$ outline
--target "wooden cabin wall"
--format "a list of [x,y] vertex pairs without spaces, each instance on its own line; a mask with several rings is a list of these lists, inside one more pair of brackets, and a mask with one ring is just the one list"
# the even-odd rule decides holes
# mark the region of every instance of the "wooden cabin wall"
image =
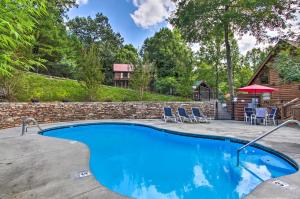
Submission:
[[[278,72],[272,66],[274,59],[272,58],[264,68],[258,73],[256,77],[251,84],[257,84],[279,89],[279,91],[277,92],[273,92],[271,95],[270,105],[280,105],[284,103],[286,103],[296,98],[300,98],[300,83],[296,82],[292,82],[288,83],[284,82],[283,81],[280,77]],[[268,71],[268,75],[269,83],[267,84],[263,84],[260,80],[260,76],[266,71]]]

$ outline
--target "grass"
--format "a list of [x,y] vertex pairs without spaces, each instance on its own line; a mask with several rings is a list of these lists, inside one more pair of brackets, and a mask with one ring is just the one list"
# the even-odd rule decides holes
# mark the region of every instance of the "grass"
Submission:
[[[87,93],[84,87],[78,82],[74,80],[50,77],[38,74],[32,73],[23,73],[18,80],[19,84],[15,97],[17,101],[24,102],[30,101],[32,99],[36,99],[42,102],[57,101],[62,101],[66,100],[68,101],[79,102],[86,101],[87,97]],[[106,86],[102,85],[99,89],[97,93],[97,101],[115,102],[119,101],[139,101],[138,94],[135,90]],[[188,99],[180,97],[170,96],[158,94],[150,93],[145,93],[143,101],[187,101]]]

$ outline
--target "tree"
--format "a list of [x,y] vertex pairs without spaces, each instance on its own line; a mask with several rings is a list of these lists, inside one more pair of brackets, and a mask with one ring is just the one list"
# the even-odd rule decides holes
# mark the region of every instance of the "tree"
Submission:
[[45,4],[46,0],[20,0],[16,1],[6,0],[2,0],[0,3],[0,66],[0,74],[4,74],[9,75],[15,68],[28,69],[34,65],[40,65],[40,61],[32,58],[28,52],[28,48],[31,46],[34,41],[33,32],[37,24],[37,18],[41,16],[46,13]]
[[134,64],[132,65],[134,65],[138,63],[139,56],[136,48],[131,44],[127,45],[124,45],[118,52],[116,56],[116,63]]
[[196,79],[200,80],[198,79],[204,80],[210,85],[215,88],[215,92],[216,96],[217,99],[219,94],[220,72],[220,68],[223,66],[222,61],[224,60],[225,56],[223,46],[223,40],[222,35],[217,35],[219,36],[213,36],[209,39],[206,40],[202,42],[199,50],[197,53],[198,65],[197,69],[195,72],[197,75]]
[[263,50],[259,48],[253,48],[252,50],[248,51],[244,57],[242,58],[243,60],[243,64],[248,66],[254,70],[256,70],[260,63],[266,58],[268,53],[269,53],[270,49],[268,48],[264,50]]
[[78,39],[72,35],[68,35],[64,21],[64,17],[66,17],[66,13],[70,8],[75,6],[76,0],[53,0],[46,3],[47,14],[38,18],[38,23],[34,32],[35,40],[32,50],[34,56],[44,60],[45,68],[35,68],[35,72],[44,73],[49,75],[66,77],[73,78],[76,65],[76,62],[79,57],[78,55],[79,51],[82,47]]
[[291,47],[286,47],[286,49],[281,51],[277,57],[276,57],[274,66],[277,70],[278,71],[281,78],[286,82],[293,82],[291,81],[299,82],[300,84],[300,48],[296,49]]
[[[184,88],[189,88],[190,91],[192,85],[191,81],[191,77],[193,64],[193,54],[191,50],[186,43],[182,38],[180,34],[176,29],[172,31],[166,28],[163,28],[152,37],[145,40],[143,46],[141,50],[141,54],[146,62],[153,63],[155,80],[159,82],[157,85],[157,89],[164,92],[169,93],[171,89],[173,93],[182,94],[186,95],[183,85],[185,85]],[[169,84],[162,84],[160,80],[163,79],[167,80],[168,79],[175,79],[182,87],[176,91],[172,90],[173,86],[168,88],[163,88]]]
[[123,46],[123,39],[119,33],[115,33],[111,27],[109,23],[108,18],[101,13],[97,13],[95,18],[93,19],[90,17],[77,17],[67,22],[67,26],[72,34],[77,36],[83,44],[83,45],[87,46],[91,45],[95,43],[103,49],[106,49],[101,51],[101,56],[103,59],[103,68],[105,75],[105,83],[112,86],[113,75],[112,66],[116,60],[116,56],[118,52]]
[[92,101],[96,100],[97,94],[98,91],[104,79],[104,76],[102,72],[102,66],[101,49],[99,49],[99,47],[94,44],[90,45],[92,46],[83,49],[82,56],[82,61],[81,59],[78,65],[79,79],[79,80],[83,82],[83,85],[87,90],[89,100]]
[[295,14],[299,6],[296,1],[284,0],[274,1],[276,0],[267,0],[251,1],[235,0],[231,1],[225,0],[212,0],[208,1],[204,0],[172,0],[178,3],[177,10],[171,18],[170,20],[172,24],[179,28],[185,38],[190,42],[197,42],[204,41],[213,35],[223,33],[226,52],[226,59],[228,83],[231,100],[233,100],[234,92],[233,70],[232,63],[232,55],[230,41],[230,34],[237,34],[241,35],[248,33],[256,37],[260,41],[268,38],[266,29],[277,30],[287,29],[288,25],[288,20],[295,19]]
[[131,79],[129,83],[131,88],[138,91],[140,100],[143,100],[144,95],[145,91],[147,91],[149,87],[150,81],[150,75],[151,67],[153,67],[149,64],[144,64],[140,61],[138,61],[138,63],[134,65],[134,71],[132,74],[132,75]]

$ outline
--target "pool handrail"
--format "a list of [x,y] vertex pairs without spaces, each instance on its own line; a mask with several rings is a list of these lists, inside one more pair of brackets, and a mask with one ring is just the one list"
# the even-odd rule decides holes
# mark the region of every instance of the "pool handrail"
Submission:
[[300,128],[300,122],[297,120],[288,120],[283,123],[277,126],[271,130],[258,137],[244,145],[237,150],[237,166],[239,166],[240,158],[240,151],[244,149],[254,143],[265,137],[270,134],[284,126],[288,125],[286,124],[294,123],[298,125]]
[[32,117],[25,117],[23,118],[22,119],[22,127],[21,136],[23,136],[26,134],[24,133],[28,131],[27,130],[29,122],[33,122],[36,127],[41,131],[42,131],[42,129],[36,119]]

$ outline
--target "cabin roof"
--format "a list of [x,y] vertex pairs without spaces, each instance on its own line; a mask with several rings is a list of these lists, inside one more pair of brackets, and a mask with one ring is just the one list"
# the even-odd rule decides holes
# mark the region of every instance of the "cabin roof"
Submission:
[[116,72],[132,72],[133,70],[133,66],[130,64],[114,64],[113,67],[113,71]]
[[199,86],[204,86],[210,89],[210,87],[206,82],[202,80],[197,80],[199,81],[195,81],[193,85],[193,86],[196,90]]
[[300,47],[299,43],[295,41],[285,40],[280,40],[269,53],[266,58],[262,61],[257,69],[254,74],[248,82],[247,85],[251,85],[256,78],[257,76],[262,70],[274,55],[279,52],[278,50],[283,42],[284,42],[296,48],[298,48]]

